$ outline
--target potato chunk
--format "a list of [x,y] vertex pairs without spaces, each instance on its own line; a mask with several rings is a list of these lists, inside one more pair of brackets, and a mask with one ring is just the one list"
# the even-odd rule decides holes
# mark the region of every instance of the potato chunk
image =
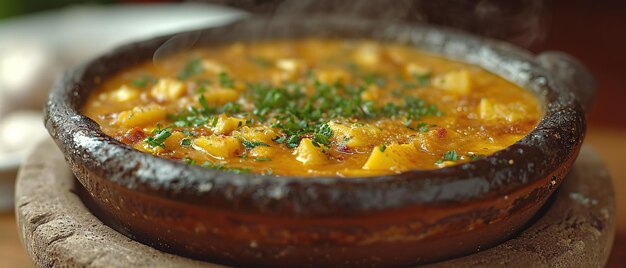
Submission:
[[244,125],[246,124],[246,120],[241,118],[229,117],[224,114],[221,114],[218,118],[217,124],[212,129],[215,133],[220,134],[227,134],[231,132],[239,127]]
[[292,73],[296,72],[301,71],[303,70],[305,66],[303,61],[301,60],[290,58],[284,58],[276,61],[275,65],[280,70]]
[[181,140],[187,136],[183,133],[179,131],[174,131],[164,142],[165,148],[168,150],[175,150],[181,147]]
[[377,85],[371,84],[373,85],[369,85],[361,94],[361,98],[364,100],[369,101],[375,101],[381,98],[382,97],[382,93],[380,89]]
[[414,161],[419,158],[417,150],[413,144],[392,144],[387,146],[383,151],[380,146],[375,146],[363,167],[363,169],[370,170],[381,170],[404,171],[410,169]]
[[114,101],[119,102],[124,102],[133,100],[138,98],[139,96],[139,92],[138,90],[125,85],[124,85],[119,88],[113,91],[109,94],[109,98]]
[[251,149],[250,150],[250,156],[257,158],[270,158],[274,156],[277,152],[275,147],[261,146],[257,146]]
[[494,103],[488,99],[482,98],[479,104],[478,112],[480,117],[482,120],[491,121],[505,120],[508,122],[513,122],[519,120],[524,116],[522,111],[517,111],[511,107],[507,105],[496,103]]
[[414,75],[424,75],[430,73],[431,71],[430,69],[426,67],[416,63],[412,62],[405,65],[404,68],[405,75],[410,77]]
[[185,93],[186,87],[183,83],[177,80],[167,78],[163,78],[158,81],[156,85],[153,86],[150,92],[153,97],[160,101],[171,101],[175,100],[181,96]]
[[150,105],[141,107],[136,107],[131,110],[120,112],[117,116],[116,120],[116,124],[126,128],[141,126],[147,126],[155,123],[165,118],[166,116],[166,110],[162,106],[155,104]]
[[217,74],[224,72],[228,71],[227,70],[224,66],[216,61],[212,60],[204,59],[206,60],[202,60],[202,66],[204,70],[210,73]]
[[340,143],[343,143],[347,146],[352,148],[357,147],[365,147],[380,144],[384,137],[381,129],[373,125],[365,124],[355,124],[332,121],[328,124],[333,132],[333,136],[336,141]]
[[367,67],[372,67],[376,65],[380,62],[381,54],[381,50],[379,46],[375,44],[371,43],[367,43],[356,48],[353,57],[354,59],[359,65]]
[[209,105],[223,105],[230,102],[235,102],[239,99],[240,93],[237,91],[232,89],[214,88],[204,93],[204,97]]
[[243,146],[240,141],[236,138],[231,136],[223,136],[212,135],[206,136],[199,137],[193,140],[193,144],[196,149],[200,149],[214,157],[220,159],[237,156],[236,155],[243,151]]
[[326,163],[328,159],[321,147],[317,147],[313,145],[312,140],[308,138],[305,138],[301,140],[300,144],[295,151],[296,159],[306,165],[320,165]]
[[279,135],[271,128],[267,127],[252,127],[244,126],[234,131],[233,131],[232,135],[237,138],[249,141],[258,141],[263,142],[267,144],[271,144],[272,140]]
[[323,83],[328,84],[333,84],[339,81],[339,82],[343,82],[347,81],[350,76],[348,72],[343,69],[337,68],[326,68],[316,72],[316,76],[317,80]]
[[460,94],[467,94],[471,91],[472,87],[472,80],[469,71],[465,70],[460,70],[451,72],[438,76],[433,79],[433,85],[439,88]]

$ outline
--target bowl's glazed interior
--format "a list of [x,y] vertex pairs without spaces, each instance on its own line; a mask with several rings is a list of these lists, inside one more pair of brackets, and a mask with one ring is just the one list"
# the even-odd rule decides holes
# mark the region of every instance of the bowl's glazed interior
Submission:
[[[240,265],[296,266],[341,265],[395,266],[430,262],[473,252],[502,241],[520,229],[537,211],[563,179],[578,154],[585,133],[585,115],[580,102],[588,103],[588,92],[594,91],[593,80],[577,62],[562,54],[550,53],[537,57],[504,43],[479,38],[467,34],[429,26],[396,24],[385,25],[375,21],[335,18],[312,18],[290,19],[252,17],[226,26],[153,39],[124,46],[91,62],[69,74],[55,88],[46,107],[46,126],[66,157],[73,171],[113,227],[131,237],[169,252],[222,263]],[[194,46],[206,46],[237,41],[250,42],[261,39],[293,38],[310,36],[327,37],[366,38],[410,44],[432,53],[477,65],[520,85],[536,94],[545,107],[544,116],[532,132],[514,145],[487,157],[461,165],[435,170],[410,171],[401,174],[367,178],[320,177],[316,178],[278,177],[250,174],[234,174],[209,170],[159,158],[135,150],[104,134],[96,123],[78,113],[90,92],[108,77],[131,65],[153,59],[155,52],[167,54]]]

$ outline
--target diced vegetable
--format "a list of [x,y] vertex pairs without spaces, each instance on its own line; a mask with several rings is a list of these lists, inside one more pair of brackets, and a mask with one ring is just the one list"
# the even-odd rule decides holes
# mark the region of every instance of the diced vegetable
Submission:
[[173,79],[163,78],[158,81],[156,85],[153,86],[150,93],[155,98],[159,101],[171,101],[175,100],[184,94],[186,89],[185,85],[181,82]]
[[246,124],[246,120],[244,119],[239,118],[229,117],[224,114],[221,114],[218,118],[216,125],[212,127],[212,129],[215,133],[220,134],[227,134],[240,127]]
[[304,67],[304,63],[300,60],[291,58],[284,58],[276,61],[276,67],[281,70],[284,71],[292,73],[299,71],[302,71]]
[[268,146],[257,146],[251,149],[250,150],[250,156],[258,158],[272,158],[276,153],[276,148]]
[[413,77],[415,75],[423,75],[431,73],[430,69],[424,66],[417,63],[412,62],[405,65],[404,68],[405,75],[409,77]]
[[383,137],[383,131],[379,128],[375,126],[368,124],[357,125],[350,123],[336,122],[338,121],[331,121],[328,125],[332,130],[334,134],[334,139],[338,142],[344,144],[349,147],[353,148],[358,147],[362,147],[371,146],[376,144],[380,144]]
[[368,67],[372,67],[376,65],[380,62],[381,54],[380,47],[377,45],[372,43],[368,43],[360,46],[356,48],[354,55],[354,61],[360,65]]
[[267,144],[272,144],[274,139],[279,135],[271,128],[265,127],[252,127],[244,126],[234,131],[233,131],[232,135],[237,138],[243,140],[254,141],[258,141],[263,142]]
[[121,112],[117,115],[116,120],[116,124],[128,128],[139,126],[145,126],[152,125],[161,120],[165,119],[166,115],[165,108],[157,104],[151,104],[151,105],[139,107],[136,107],[131,110]]
[[479,104],[479,111],[480,119],[488,121],[492,121],[503,120],[510,122],[516,121],[520,119],[524,116],[521,111],[513,109],[509,106],[499,103],[494,103],[490,100],[486,98],[482,98]]
[[337,82],[343,82],[347,81],[350,76],[350,74],[346,71],[342,69],[334,68],[328,68],[330,69],[321,70],[316,72],[316,76],[317,80],[325,84],[333,84]]
[[243,151],[243,146],[238,139],[231,136],[223,136],[212,135],[208,136],[204,136],[197,138],[193,140],[193,145],[201,149],[205,152],[216,158],[221,159],[232,157],[237,155]]
[[110,98],[115,101],[118,102],[125,102],[137,99],[139,96],[139,92],[138,90],[125,85],[124,85],[119,88],[115,90],[110,93]]
[[202,66],[205,71],[215,74],[220,74],[218,73],[226,72],[226,68],[221,64],[216,61],[212,60],[204,59],[206,60],[202,60]]
[[223,105],[230,102],[236,102],[239,98],[240,94],[238,91],[231,89],[213,88],[208,90],[203,94],[208,104],[214,106]]
[[182,146],[181,142],[186,136],[185,134],[179,131],[175,131],[174,133],[173,131],[169,137],[165,139],[164,144],[166,149],[169,150],[175,150],[181,147]]
[[458,71],[454,71],[435,77],[432,82],[434,86],[443,89],[448,90],[455,93],[462,94],[467,94],[471,91],[472,87],[472,80],[469,71],[465,70],[460,70]]
[[375,146],[363,167],[363,169],[370,170],[381,170],[404,171],[410,169],[413,163],[419,160],[418,152],[413,144],[393,144],[385,146],[384,150],[379,146]]
[[381,91],[379,86],[375,84],[370,84],[366,89],[366,90],[361,93],[361,97],[363,100],[370,101],[374,101],[380,99],[382,96]]
[[300,144],[295,151],[296,159],[297,160],[306,165],[319,165],[327,163],[328,159],[324,152],[322,147],[320,147],[313,145],[312,140],[308,138],[305,138],[301,140]]

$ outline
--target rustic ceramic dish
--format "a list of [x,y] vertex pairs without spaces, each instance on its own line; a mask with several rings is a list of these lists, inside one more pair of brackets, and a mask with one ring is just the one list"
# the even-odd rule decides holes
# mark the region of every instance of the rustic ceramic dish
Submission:
[[[231,265],[304,266],[340,265],[397,266],[431,262],[474,252],[498,243],[513,235],[529,221],[560,183],[577,157],[585,132],[585,112],[592,102],[595,90],[594,80],[580,64],[567,55],[551,52],[536,56],[507,44],[445,29],[421,25],[383,24],[374,21],[333,18],[270,19],[253,17],[226,26],[162,37],[121,47],[68,74],[54,89],[46,106],[46,126],[65,156],[75,175],[88,191],[113,227],[130,237],[169,252]],[[480,66],[522,86],[535,93],[542,103],[545,112],[538,126],[522,140],[495,154],[469,163],[435,170],[418,170],[395,175],[365,178],[320,177],[316,178],[276,177],[251,174],[235,174],[205,169],[159,158],[133,149],[104,134],[97,124],[79,112],[89,93],[109,76],[131,65],[153,59],[154,52],[167,53],[188,48],[237,41],[247,42],[261,39],[294,38],[307,36],[367,38],[412,44],[421,49]]]

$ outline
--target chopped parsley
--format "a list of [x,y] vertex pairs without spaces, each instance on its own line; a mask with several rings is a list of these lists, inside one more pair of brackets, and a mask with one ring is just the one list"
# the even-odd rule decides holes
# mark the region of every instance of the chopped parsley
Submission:
[[208,103],[204,95],[201,95],[198,100],[204,112],[211,110],[211,108]]
[[273,141],[280,144],[285,142],[287,138],[287,136],[279,136],[275,138],[274,137]]
[[189,131],[190,130],[185,129],[181,131],[184,132],[182,133],[188,136],[196,136],[196,134]]
[[[232,168],[222,163],[217,163],[205,162],[200,166],[207,169],[217,170],[235,173],[236,174],[246,174],[251,172],[251,169],[247,168]],[[186,157],[182,159],[186,164],[193,165],[198,165],[196,161],[190,157]]]
[[227,88],[232,88],[234,85],[234,80],[225,72],[220,72],[219,75],[219,82],[222,87]]
[[180,143],[183,146],[190,146],[191,144],[191,140],[187,138],[183,138]]
[[157,82],[157,80],[154,76],[150,75],[144,75],[132,81],[131,84],[132,86],[141,88],[145,87],[150,84],[153,84]]
[[386,80],[384,76],[379,74],[373,73],[368,73],[370,74],[366,74],[362,77],[363,81],[366,85],[370,85],[375,84],[382,87],[385,86],[386,82]]
[[429,128],[429,124],[428,124],[424,122],[420,122],[416,127],[417,130],[422,133],[427,132]]
[[197,90],[196,89],[196,94],[204,94],[206,91],[206,87],[202,86],[199,86]]
[[[325,83],[315,79],[293,82],[286,82],[279,85],[275,85],[264,82],[248,83],[248,90],[242,95],[251,105],[242,110],[241,104],[237,102],[230,102],[220,106],[212,106],[202,93],[198,99],[199,107],[190,107],[186,110],[176,115],[168,115],[169,119],[174,121],[173,125],[177,127],[217,126],[219,114],[250,118],[250,124],[254,122],[270,122],[271,127],[277,128],[281,132],[273,141],[291,148],[297,147],[303,138],[310,138],[314,146],[321,147],[330,147],[333,130],[328,126],[329,121],[337,119],[342,120],[346,119],[353,120],[363,119],[372,120],[379,118],[405,118],[407,127],[411,128],[411,123],[426,116],[439,116],[443,114],[435,105],[429,104],[423,99],[406,94],[400,101],[388,102],[377,105],[374,101],[363,99],[361,94],[372,84],[383,86],[387,82],[385,76],[374,73],[366,73],[355,66],[356,84],[344,84],[339,81],[332,83]],[[231,88],[235,85],[233,79],[228,73],[222,72],[218,76],[219,84],[225,88]],[[244,140],[244,147],[253,148],[257,146],[270,146],[264,143],[260,144]],[[424,132],[428,130],[428,125],[420,122],[414,130]],[[193,73],[200,68],[194,67],[193,59],[185,69]]]
[[271,158],[269,157],[257,157],[252,159],[255,161],[271,161]]
[[455,150],[451,150],[446,152],[445,152],[440,159],[435,162],[435,164],[442,164],[446,161],[457,161],[458,159],[457,153]]
[[177,78],[180,80],[186,80],[190,78],[195,75],[202,73],[204,71],[201,60],[198,58],[191,58],[186,64],[181,71],[177,74]]
[[473,153],[468,153],[467,156],[473,161],[481,158],[485,156],[483,155],[481,155]]
[[170,128],[167,128],[161,129],[160,125],[157,125],[157,129],[156,129],[151,132],[154,136],[150,136],[145,139],[144,138],[144,142],[153,148],[158,147],[165,149],[165,146],[164,141],[172,134]]
[[387,146],[385,144],[381,144],[379,148],[380,152],[384,152],[386,150]]
[[225,171],[230,172],[237,174],[246,174],[251,172],[251,169],[247,168],[231,168],[221,163],[217,163],[205,162],[201,165],[204,168],[209,169]]
[[248,59],[260,68],[262,68],[264,69],[272,66],[272,61],[268,59],[260,57],[249,57]]
[[318,128],[314,133],[312,142],[314,146],[319,147],[320,147],[320,144],[326,146],[330,144],[329,140],[332,135],[332,129],[327,125],[329,124],[324,124]]
[[250,141],[242,140],[242,144],[247,148],[254,148],[260,146],[270,147],[271,146],[263,142],[257,141]]
[[430,83],[430,79],[431,73],[429,72],[421,74],[417,73],[413,73],[415,74],[413,75],[416,81],[422,86],[428,86]]
[[195,165],[197,164],[195,160],[189,157],[185,157],[184,159],[183,157],[183,162],[185,162],[187,164],[191,165]]

